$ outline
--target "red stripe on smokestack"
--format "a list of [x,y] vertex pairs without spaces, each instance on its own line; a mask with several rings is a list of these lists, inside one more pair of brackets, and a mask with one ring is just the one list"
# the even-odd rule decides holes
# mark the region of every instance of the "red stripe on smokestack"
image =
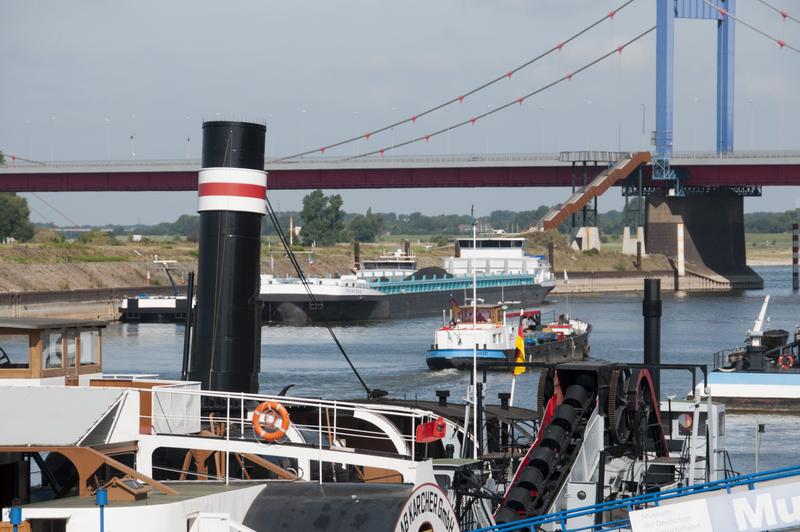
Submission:
[[255,185],[236,183],[229,183],[214,182],[210,183],[198,184],[198,192],[199,196],[235,196],[259,199],[264,199],[266,195],[266,187]]

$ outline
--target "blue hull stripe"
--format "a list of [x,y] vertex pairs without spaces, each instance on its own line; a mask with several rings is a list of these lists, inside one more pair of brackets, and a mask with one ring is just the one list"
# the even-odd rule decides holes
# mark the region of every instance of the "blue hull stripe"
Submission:
[[732,372],[715,372],[709,372],[709,384],[750,385],[773,385],[800,386],[800,373],[764,373]]
[[[472,358],[473,354],[473,349],[441,349],[439,350],[429,350],[427,353],[427,358],[442,358],[451,359]],[[477,349],[477,358],[483,360],[497,360],[506,361],[507,357],[504,351],[500,350],[495,350]]]

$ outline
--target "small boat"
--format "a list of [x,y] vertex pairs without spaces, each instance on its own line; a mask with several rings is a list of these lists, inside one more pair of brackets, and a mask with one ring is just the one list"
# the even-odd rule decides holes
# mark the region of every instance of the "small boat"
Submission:
[[518,334],[523,333],[527,362],[537,362],[552,363],[584,360],[588,355],[590,348],[588,341],[591,325],[580,320],[570,319],[563,315],[549,321],[544,321],[540,310],[531,310],[506,313],[503,305],[475,305],[475,319],[472,306],[460,306],[454,303],[451,310],[450,321],[436,330],[434,343],[427,353],[427,366],[433,370],[453,368],[458,369],[472,369],[474,354],[479,366],[494,363],[514,362],[515,358],[515,344]]
[[796,329],[790,342],[790,334],[787,330],[775,329],[763,331],[770,296],[766,297],[752,331],[747,332],[745,345],[715,353],[713,370],[709,372],[707,387],[699,383],[694,392],[703,398],[709,396],[726,404],[729,410],[744,411],[795,412],[800,402],[800,328]]

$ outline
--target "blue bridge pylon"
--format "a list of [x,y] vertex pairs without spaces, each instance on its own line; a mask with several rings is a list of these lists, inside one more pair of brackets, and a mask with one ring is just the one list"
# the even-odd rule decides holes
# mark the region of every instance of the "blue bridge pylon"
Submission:
[[735,21],[726,14],[735,15],[735,0],[657,0],[656,89],[656,123],[655,140],[654,179],[676,180],[677,176],[670,168],[669,163],[673,148],[673,113],[674,65],[674,28],[676,19],[698,19],[715,21],[717,26],[717,107],[716,140],[717,152],[721,154],[733,152],[734,116],[734,77]]

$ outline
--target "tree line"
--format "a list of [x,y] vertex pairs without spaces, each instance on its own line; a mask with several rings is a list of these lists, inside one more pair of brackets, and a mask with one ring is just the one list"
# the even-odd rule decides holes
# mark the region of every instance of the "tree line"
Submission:
[[[400,214],[393,212],[378,213],[369,209],[364,213],[345,212],[341,195],[325,195],[321,190],[316,190],[303,197],[303,210],[275,213],[283,232],[288,234],[291,218],[292,226],[303,227],[298,240],[304,245],[331,245],[337,242],[371,242],[385,235],[429,235],[441,238],[470,232],[473,221],[469,214],[426,215],[419,212]],[[29,220],[30,212],[26,199],[13,193],[0,193],[0,242],[10,236],[23,242],[34,236],[34,227]],[[199,215],[185,214],[174,221],[150,225],[139,224],[134,226],[112,225],[103,227],[118,236],[137,234],[152,236],[182,236],[195,240],[199,234]],[[503,230],[510,233],[524,230],[537,224],[550,207],[543,205],[534,209],[522,211],[496,210],[476,220],[481,228]],[[744,214],[745,231],[751,233],[782,233],[790,231],[792,223],[800,222],[800,208],[783,212],[757,212]],[[637,198],[629,201],[626,209],[609,211],[598,215],[598,225],[603,235],[620,235],[626,225],[635,225],[640,215]],[[262,227],[262,235],[275,235],[276,231],[269,218],[265,217]],[[567,220],[558,228],[561,233],[569,233],[571,221]],[[575,223],[581,224],[582,216],[578,214]],[[51,227],[50,223],[37,226]]]
[[[284,233],[288,234],[290,217],[293,227],[301,226],[300,241],[305,245],[330,245],[334,243],[356,241],[371,242],[383,235],[454,235],[469,232],[473,221],[469,214],[453,214],[427,215],[417,212],[406,214],[391,212],[378,213],[369,209],[364,213],[345,212],[341,195],[326,195],[317,189],[304,197],[302,211],[285,211],[276,214]],[[510,233],[524,230],[537,224],[549,209],[546,204],[533,209],[522,211],[496,210],[478,219],[477,223],[483,228],[500,229]],[[199,232],[199,215],[182,215],[176,221],[152,225],[122,226],[111,226],[115,234],[139,233],[145,235],[178,235],[196,239]],[[788,232],[793,222],[800,221],[800,208],[784,212],[767,212],[745,213],[744,218],[745,231],[752,233],[775,233]],[[603,235],[620,235],[626,225],[634,226],[642,215],[636,197],[628,201],[627,208],[599,213],[598,226]],[[274,235],[276,230],[266,217],[262,225],[262,235]],[[570,231],[570,219],[559,226],[559,231],[566,234]],[[582,217],[580,213],[576,215],[576,225],[582,224]]]

